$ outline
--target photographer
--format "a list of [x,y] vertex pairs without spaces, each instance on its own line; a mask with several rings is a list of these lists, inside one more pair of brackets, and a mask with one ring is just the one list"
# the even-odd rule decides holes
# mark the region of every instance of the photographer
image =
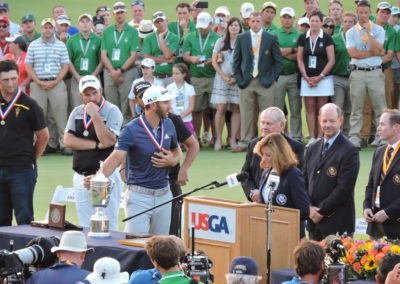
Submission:
[[324,249],[318,242],[305,239],[303,239],[300,244],[296,247],[294,251],[295,265],[295,271],[298,276],[295,277],[290,281],[283,282],[282,284],[289,284],[301,282],[305,282],[306,281],[310,283],[318,284],[322,278],[324,273],[324,263],[325,253]]
[[236,258],[231,262],[230,269],[230,273],[226,274],[227,284],[247,284],[258,283],[262,277],[258,275],[258,265],[256,261],[249,257],[241,256]]
[[52,248],[51,252],[56,252],[59,262],[46,269],[40,271],[28,279],[25,283],[28,284],[68,284],[83,280],[91,272],[81,269],[83,263],[87,252],[94,252],[93,248],[88,249],[85,237],[83,233],[78,231],[68,231],[63,233],[61,238],[60,245]]
[[395,268],[396,264],[400,264],[400,255],[393,253],[388,253],[383,257],[379,263],[377,271],[377,275],[375,277],[376,281],[378,284],[382,284],[386,283],[386,281],[390,272]]

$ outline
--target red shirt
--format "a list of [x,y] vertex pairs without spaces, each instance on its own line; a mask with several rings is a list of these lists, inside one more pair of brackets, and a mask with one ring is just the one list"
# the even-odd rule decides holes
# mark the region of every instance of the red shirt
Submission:
[[4,40],[4,42],[1,42],[0,40],[0,49],[1,47],[0,54],[0,58],[1,58],[8,53],[9,53],[9,44],[8,42]]
[[[6,54],[6,58],[12,60],[16,61],[17,64],[19,69],[19,80],[18,85],[19,87],[22,83],[28,76],[26,69],[25,60],[27,53],[25,52],[23,52],[21,56],[17,59],[17,57],[16,59],[14,53],[10,53]],[[28,87],[30,86],[27,86],[27,88],[25,91],[25,93],[29,95],[29,92]]]

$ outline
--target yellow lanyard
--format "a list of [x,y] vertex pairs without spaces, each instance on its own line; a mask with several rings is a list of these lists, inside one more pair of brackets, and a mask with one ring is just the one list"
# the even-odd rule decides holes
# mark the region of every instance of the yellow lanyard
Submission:
[[259,41],[256,47],[254,48],[253,49],[253,53],[257,52],[260,46],[262,39],[262,33],[259,40]]
[[391,163],[396,155],[396,154],[400,147],[400,143],[399,142],[391,156],[389,163],[387,165],[386,159],[388,150],[391,146],[389,145],[386,147],[385,154],[383,158],[383,171],[385,175],[386,175],[389,168],[391,164]]
[[[362,39],[364,43],[365,44],[366,44],[368,37],[368,33],[365,33],[367,34],[363,37],[361,34],[361,32],[359,28],[359,24],[356,24],[356,28],[358,33]],[[373,24],[370,20],[370,29],[372,29],[372,26]]]

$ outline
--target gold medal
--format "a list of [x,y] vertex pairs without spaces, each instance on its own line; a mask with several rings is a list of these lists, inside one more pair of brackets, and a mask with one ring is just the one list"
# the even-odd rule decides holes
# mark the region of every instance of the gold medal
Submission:
[[4,120],[1,120],[0,124],[3,126],[6,124]]

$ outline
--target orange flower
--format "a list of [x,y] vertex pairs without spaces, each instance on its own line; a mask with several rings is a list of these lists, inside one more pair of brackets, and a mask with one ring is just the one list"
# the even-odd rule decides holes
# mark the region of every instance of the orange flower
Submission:
[[326,247],[325,244],[325,240],[324,238],[321,242],[321,245],[325,248]]
[[363,255],[363,257],[361,259],[360,263],[363,265],[365,265],[367,261],[368,255],[367,254]]
[[374,249],[370,250],[368,253],[368,255],[373,255],[374,256],[379,253],[378,252],[378,251]]
[[384,246],[382,249],[382,253],[385,254],[390,251],[391,246],[387,245],[389,246]]
[[359,272],[361,267],[360,263],[358,262],[357,262],[353,264],[353,267],[355,271]]
[[382,252],[381,252],[376,255],[375,256],[375,260],[378,262],[382,261],[380,260],[386,255]]

